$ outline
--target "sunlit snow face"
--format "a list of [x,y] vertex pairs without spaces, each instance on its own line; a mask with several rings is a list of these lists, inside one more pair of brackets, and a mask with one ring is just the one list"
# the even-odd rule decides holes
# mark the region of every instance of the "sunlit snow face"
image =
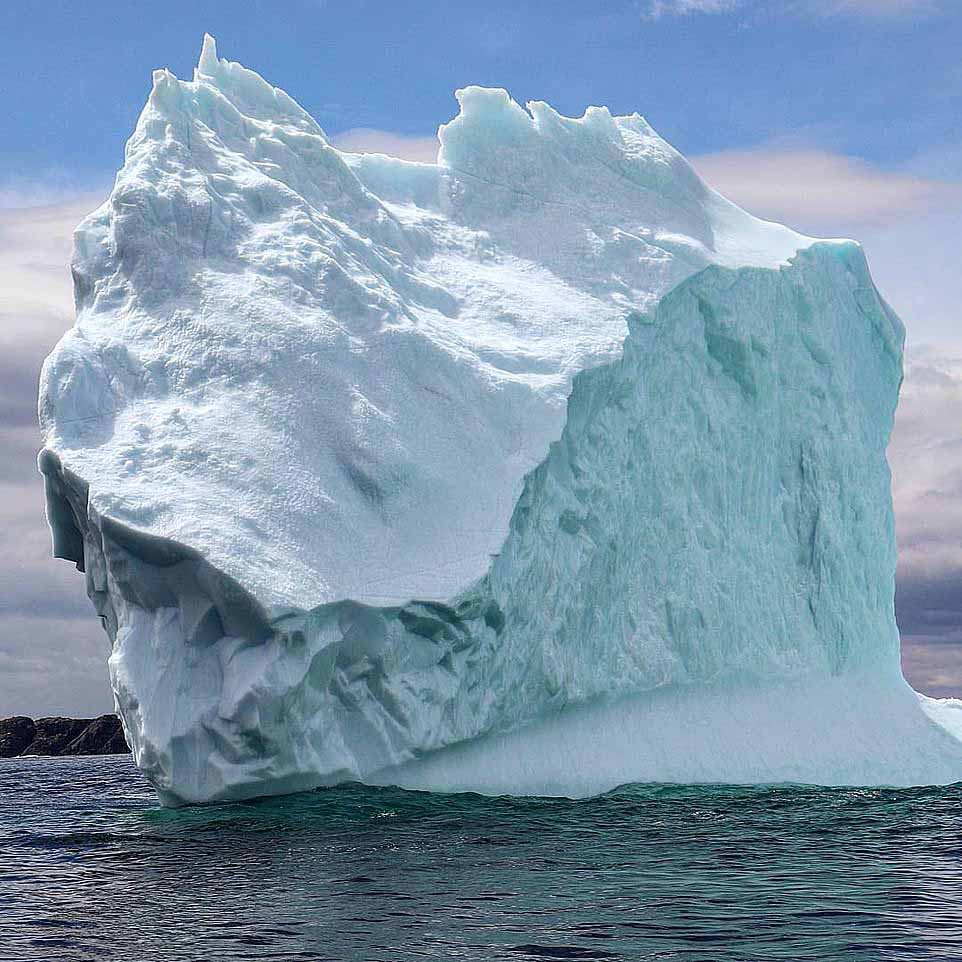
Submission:
[[110,200],[78,232],[74,267],[81,324],[48,363],[42,412],[48,442],[70,450],[101,509],[152,532],[196,544],[266,601],[303,604],[349,596],[376,601],[448,597],[480,576],[503,539],[521,482],[559,435],[573,375],[618,356],[629,312],[649,310],[661,293],[707,263],[779,263],[805,241],[786,229],[752,220],[706,188],[686,163],[638,115],[617,118],[596,107],[574,121],[537,102],[522,109],[499,90],[459,90],[461,114],[441,130],[439,166],[408,164],[377,156],[345,157],[332,148],[315,122],[292,100],[237,64],[218,60],[209,42],[190,84],[160,70]]

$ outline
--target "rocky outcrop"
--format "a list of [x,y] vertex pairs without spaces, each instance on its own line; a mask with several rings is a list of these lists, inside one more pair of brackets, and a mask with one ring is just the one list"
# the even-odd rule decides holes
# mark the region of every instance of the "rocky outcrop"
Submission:
[[26,755],[54,756],[123,754],[129,751],[119,719],[116,715],[109,714],[93,719],[76,719],[61,717],[50,717],[33,720],[23,715],[0,719],[0,756],[5,758]]
[[0,721],[0,757],[13,757],[23,754],[24,750],[33,742],[36,732],[35,722],[31,718],[24,716],[13,716]]
[[[80,734],[59,754],[70,755],[97,755],[130,753],[119,718],[115,715],[109,714],[94,719],[86,724]],[[34,754],[42,754],[35,750]]]

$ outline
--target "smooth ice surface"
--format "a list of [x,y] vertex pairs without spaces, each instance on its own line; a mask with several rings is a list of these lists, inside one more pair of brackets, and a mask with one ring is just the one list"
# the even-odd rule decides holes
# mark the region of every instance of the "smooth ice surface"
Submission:
[[110,199],[77,229],[73,268],[79,317],[44,366],[40,411],[47,450],[40,456],[56,555],[76,560],[112,641],[111,680],[137,762],[169,803],[278,793],[351,779],[492,791],[585,793],[640,779],[913,783],[962,779],[962,749],[950,709],[922,705],[900,676],[893,606],[894,538],[885,454],[901,376],[902,325],[876,293],[860,248],[849,241],[817,242],[743,213],[709,188],[640,116],[616,117],[597,107],[572,120],[537,102],[522,108],[500,90],[458,90],[459,116],[440,129],[438,165],[338,153],[297,103],[244,67],[218,59],[209,37],[191,83],[159,70]]
[[935,727],[916,708],[917,695],[907,687],[888,684],[873,674],[858,674],[791,681],[774,679],[764,685],[742,682],[708,686],[696,692],[668,686],[647,694],[591,702],[562,709],[519,731],[485,737],[448,747],[425,758],[376,773],[369,782],[422,790],[583,797],[634,782],[642,772],[646,780],[662,783],[818,784],[851,785],[951,783],[960,779],[959,742]]

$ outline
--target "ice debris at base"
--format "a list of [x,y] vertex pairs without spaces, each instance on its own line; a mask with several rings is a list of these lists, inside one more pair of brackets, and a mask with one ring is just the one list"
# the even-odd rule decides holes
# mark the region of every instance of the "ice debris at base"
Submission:
[[445,789],[586,794],[632,779],[905,784],[962,779],[959,712],[918,698],[901,679],[893,603],[895,551],[886,451],[901,375],[902,325],[877,294],[857,244],[815,241],[746,214],[712,191],[642,118],[590,107],[581,119],[563,118],[543,102],[520,107],[501,90],[459,90],[460,115],[441,129],[438,165],[338,152],[297,103],[240,65],[218,59],[209,37],[191,83],[159,70],[109,200],[77,228],[73,265],[78,321],[47,360],[41,383],[42,467],[55,554],[77,562],[112,642],[110,677],[136,762],[169,804],[287,792],[354,778]]

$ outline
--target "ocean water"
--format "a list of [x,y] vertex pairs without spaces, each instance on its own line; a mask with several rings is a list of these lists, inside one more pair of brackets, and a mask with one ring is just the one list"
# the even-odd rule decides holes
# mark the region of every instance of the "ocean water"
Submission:
[[822,789],[805,787],[631,786],[588,800],[447,796],[351,786],[267,801],[178,810],[161,810],[127,757],[0,760],[0,960],[211,960],[549,960],[566,959],[739,960],[961,960],[962,949],[962,788]]

